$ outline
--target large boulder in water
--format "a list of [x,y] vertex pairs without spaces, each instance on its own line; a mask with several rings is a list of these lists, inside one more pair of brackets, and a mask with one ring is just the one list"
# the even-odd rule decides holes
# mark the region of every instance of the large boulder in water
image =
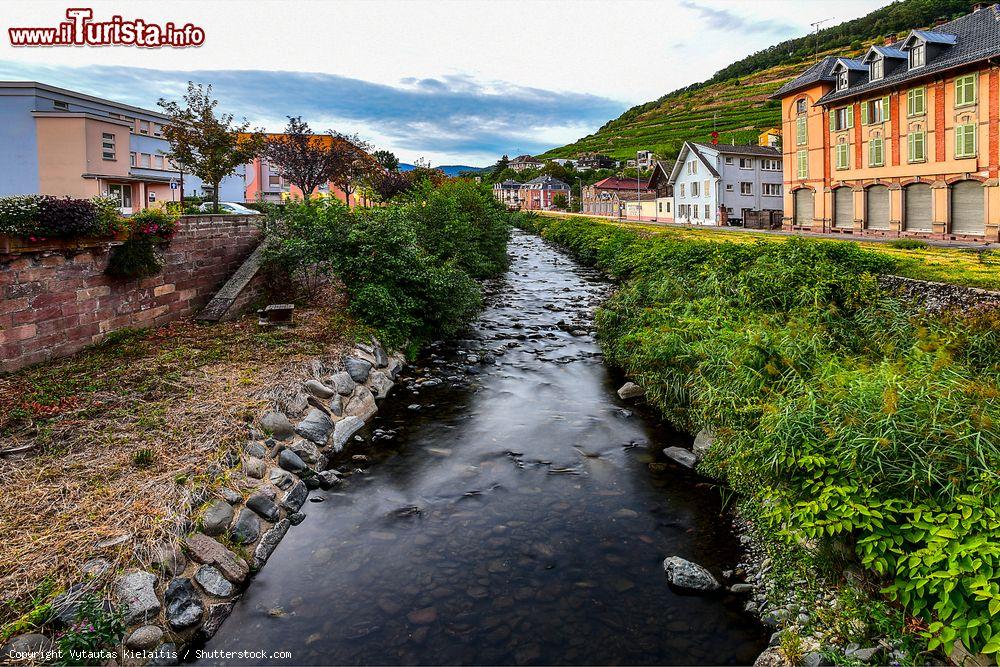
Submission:
[[674,587],[685,592],[704,593],[716,591],[721,588],[719,583],[705,568],[677,556],[669,556],[663,562],[663,567],[669,582]]

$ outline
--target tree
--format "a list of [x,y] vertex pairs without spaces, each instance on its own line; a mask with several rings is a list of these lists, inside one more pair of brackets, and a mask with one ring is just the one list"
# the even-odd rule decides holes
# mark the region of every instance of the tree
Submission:
[[394,172],[398,171],[400,161],[393,153],[387,150],[376,150],[371,155],[374,160],[388,172]]
[[565,194],[556,194],[553,198],[552,203],[555,208],[561,210],[567,210],[569,206],[568,199]]
[[250,162],[261,153],[263,146],[263,134],[260,130],[251,131],[248,122],[234,124],[232,114],[216,114],[217,100],[212,99],[212,85],[206,87],[190,82],[182,103],[160,99],[158,103],[170,119],[164,128],[164,135],[170,145],[169,157],[178,167],[196,176],[213,187],[213,212],[219,213],[219,184],[240,166]]
[[373,178],[382,169],[368,152],[370,145],[365,142],[357,135],[347,135],[336,133],[334,137],[334,145],[332,149],[335,155],[336,165],[330,179],[345,195],[345,203],[350,204],[350,195],[356,191],[359,185]]
[[412,189],[414,182],[409,175],[413,173],[406,174],[395,171],[385,171],[374,176],[371,180],[371,186],[374,193],[378,200],[383,202],[387,202],[398,196],[407,192]]
[[276,166],[283,177],[287,179],[303,193],[303,197],[307,202],[315,189],[329,182],[340,164],[334,146],[338,141],[329,135],[315,135],[307,123],[299,117],[288,117],[289,121],[282,135],[269,136],[265,145],[264,152],[269,162]]

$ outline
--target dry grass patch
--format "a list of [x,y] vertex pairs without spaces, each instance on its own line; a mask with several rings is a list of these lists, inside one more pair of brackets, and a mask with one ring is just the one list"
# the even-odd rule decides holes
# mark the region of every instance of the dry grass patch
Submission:
[[188,529],[192,510],[228,479],[247,434],[247,425],[283,392],[275,387],[298,385],[316,358],[340,356],[356,329],[333,299],[321,308],[297,313],[294,328],[260,331],[254,318],[209,326],[185,320],[153,330],[119,332],[108,341],[72,357],[36,366],[0,379],[0,452],[0,523],[4,528],[0,551],[0,625],[10,624],[38,603],[38,590],[57,592],[79,575],[73,568],[98,555],[122,566],[148,562],[155,547]]

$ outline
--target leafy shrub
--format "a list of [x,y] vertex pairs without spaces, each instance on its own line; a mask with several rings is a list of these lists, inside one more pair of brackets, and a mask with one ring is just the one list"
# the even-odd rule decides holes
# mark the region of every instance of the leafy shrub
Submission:
[[0,234],[23,238],[27,238],[36,233],[35,221],[38,215],[38,202],[41,197],[36,195],[28,195],[24,196],[14,196],[0,198]]
[[107,603],[96,595],[89,595],[81,601],[75,622],[66,630],[57,635],[57,643],[62,657],[56,663],[62,665],[89,665],[95,662],[93,655],[100,650],[115,648],[120,641],[125,631],[124,617],[121,610]]
[[126,279],[137,279],[154,275],[162,270],[163,258],[157,246],[170,240],[177,230],[177,215],[164,210],[144,209],[127,219],[128,237],[122,244],[112,249],[105,272],[109,275]]
[[536,218],[522,223],[575,251],[581,259],[630,280],[597,314],[598,332],[608,360],[622,367],[646,389],[646,396],[672,423],[689,430],[712,427],[718,438],[702,466],[753,502],[773,532],[792,544],[834,538],[854,547],[858,561],[882,581],[885,593],[925,623],[928,646],[949,648],[957,638],[974,651],[1000,651],[1000,315],[996,311],[931,314],[911,311],[877,286],[876,275],[893,270],[894,260],[851,243],[793,239],[780,243],[739,244],[676,240],[591,221]]
[[113,236],[123,229],[123,220],[114,201],[107,198],[82,199],[62,198],[40,195],[0,197],[0,234],[13,236],[29,240],[66,239],[85,237],[104,237]]
[[409,341],[414,344],[455,333],[479,308],[482,296],[476,280],[500,274],[507,265],[506,247],[511,218],[483,187],[467,183],[444,183],[437,187],[425,182],[415,189],[408,201],[378,208],[349,210],[338,201],[291,202],[268,218],[264,262],[272,278],[286,278],[308,298],[318,286],[335,276],[344,284],[350,297],[350,311],[365,323],[379,330],[385,344],[397,346]]

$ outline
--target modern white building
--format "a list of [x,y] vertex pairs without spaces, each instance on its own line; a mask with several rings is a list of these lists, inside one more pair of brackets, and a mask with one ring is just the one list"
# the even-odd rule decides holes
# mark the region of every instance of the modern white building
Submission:
[[685,141],[671,173],[669,183],[673,187],[674,221],[689,224],[718,225],[738,223],[783,209],[782,186],[783,177],[781,151],[773,147],[753,145],[716,145]]

